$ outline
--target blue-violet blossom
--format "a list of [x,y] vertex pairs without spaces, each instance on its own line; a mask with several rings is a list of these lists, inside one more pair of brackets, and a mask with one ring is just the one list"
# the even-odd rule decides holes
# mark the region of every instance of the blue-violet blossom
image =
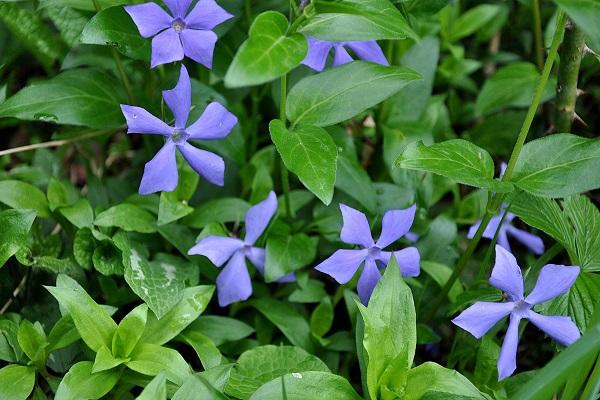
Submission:
[[309,48],[306,56],[302,63],[316,71],[322,71],[325,67],[329,53],[334,49],[333,66],[337,66],[354,61],[345,48],[349,48],[358,57],[363,60],[385,65],[389,65],[388,61],[376,41],[360,41],[334,42],[318,40],[311,37],[307,37]]
[[[252,293],[252,286],[250,276],[246,264],[246,258],[253,264],[260,273],[264,276],[265,260],[265,249],[253,246],[257,240],[262,234],[277,210],[277,199],[275,194],[272,190],[266,199],[250,208],[245,215],[245,227],[246,231],[244,239],[218,236],[209,236],[203,239],[188,251],[188,255],[202,255],[210,259],[218,268],[227,262],[227,264],[219,274],[216,281],[219,305],[223,307],[235,302],[248,299]],[[290,282],[295,280],[295,275],[291,273],[280,278],[277,282]]]
[[187,13],[192,0],[163,0],[172,14],[167,12],[157,4],[152,2],[135,5],[125,6],[125,10],[129,14],[136,25],[142,37],[146,38],[154,36],[152,42],[151,67],[153,68],[158,65],[181,60],[186,56],[210,69],[212,65],[214,47],[218,36],[211,30],[216,26],[233,17],[213,0],[199,0],[193,9]]
[[[383,250],[409,232],[414,220],[416,209],[415,205],[403,210],[390,210],[385,213],[382,220],[382,232],[376,243],[372,237],[369,224],[366,217],[363,213],[344,204],[340,204],[343,221],[340,238],[345,243],[359,245],[362,249],[341,249],[319,264],[316,269],[331,276],[340,284],[345,284],[352,278],[360,266],[364,261],[364,266],[357,285],[358,294],[363,304],[367,304],[374,288],[381,277],[379,268],[387,266],[393,252]],[[414,277],[420,274],[420,255],[416,247],[409,247],[393,253],[404,277]]]
[[174,89],[162,91],[164,100],[173,113],[175,120],[174,126],[170,126],[141,107],[121,105],[121,109],[126,119],[129,133],[152,134],[165,136],[165,143],[152,160],[146,163],[141,183],[139,189],[139,194],[148,194],[160,191],[171,191],[175,189],[178,183],[178,173],[176,163],[176,149],[180,152],[195,171],[211,183],[222,186],[224,182],[224,162],[221,157],[213,153],[199,149],[189,144],[187,140],[214,140],[226,137],[237,122],[237,118],[223,106],[217,102],[210,103],[196,122],[187,127],[188,118],[191,106],[191,82],[186,68],[182,65],[179,80]]
[[544,316],[532,311],[533,306],[540,304],[567,292],[576,280],[580,270],[578,266],[568,266],[549,264],[542,268],[534,288],[527,297],[524,297],[524,286],[520,268],[513,255],[501,246],[497,245],[495,264],[489,282],[493,286],[505,292],[509,301],[500,303],[490,302],[476,302],[451,321],[479,339],[494,326],[502,318],[509,316],[509,325],[501,348],[497,366],[499,380],[503,380],[512,374],[516,368],[516,356],[519,337],[519,324],[522,319],[527,319],[553,339],[559,343],[566,346],[570,345],[580,337],[580,332],[569,316]]

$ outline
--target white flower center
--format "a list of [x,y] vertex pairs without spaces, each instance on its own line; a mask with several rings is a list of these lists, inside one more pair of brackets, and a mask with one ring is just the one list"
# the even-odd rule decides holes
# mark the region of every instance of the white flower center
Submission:
[[186,26],[184,21],[180,19],[175,19],[172,23],[172,28],[178,33],[180,33],[185,27]]

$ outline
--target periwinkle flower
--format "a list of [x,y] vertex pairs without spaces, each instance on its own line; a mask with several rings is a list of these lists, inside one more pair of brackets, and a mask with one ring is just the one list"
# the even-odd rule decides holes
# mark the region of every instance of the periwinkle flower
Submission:
[[154,36],[152,42],[151,67],[153,68],[158,65],[181,60],[186,56],[208,68],[212,68],[213,52],[218,36],[211,30],[216,26],[233,17],[213,0],[199,0],[193,9],[187,13],[192,0],[163,0],[172,14],[167,12],[157,4],[152,2],[135,5],[125,6],[125,11],[129,14],[136,25],[142,37],[146,38]]
[[[512,251],[508,239],[508,234],[521,243],[535,254],[539,255],[544,253],[545,247],[542,239],[541,238],[526,231],[517,228],[511,225],[511,221],[516,217],[513,213],[508,212],[502,222],[502,218],[505,208],[503,205],[497,216],[492,217],[485,230],[482,236],[489,239],[493,239],[498,229],[497,243],[507,250]],[[467,237],[470,239],[473,238],[481,223],[481,219],[479,221],[470,227]]]
[[545,302],[567,292],[576,280],[580,270],[578,266],[568,266],[549,264],[542,268],[534,288],[527,297],[524,297],[524,286],[521,271],[513,255],[501,246],[496,245],[496,261],[489,281],[491,285],[505,292],[509,301],[500,303],[490,302],[476,302],[451,321],[479,339],[504,317],[509,316],[509,325],[501,349],[497,365],[499,380],[503,380],[512,374],[516,368],[516,356],[519,337],[519,324],[522,319],[527,319],[553,339],[564,346],[568,346],[577,340],[580,336],[579,330],[569,317],[561,316],[543,316],[531,310],[534,306]]
[[366,305],[375,286],[381,277],[379,268],[387,266],[393,252],[404,277],[414,277],[420,274],[420,255],[416,247],[410,247],[397,251],[382,251],[387,247],[409,232],[409,230],[413,223],[416,209],[415,205],[403,210],[390,210],[385,213],[382,220],[382,232],[376,243],[371,236],[369,224],[364,213],[340,203],[343,222],[340,238],[342,242],[360,246],[360,249],[341,249],[319,264],[316,269],[331,276],[340,284],[345,284],[352,278],[360,266],[364,261],[364,266],[357,285],[357,290],[362,303]]
[[[248,299],[252,293],[252,286],[250,276],[246,264],[246,258],[250,261],[262,275],[264,275],[265,261],[265,249],[253,246],[257,240],[262,234],[277,210],[277,199],[275,194],[272,190],[266,199],[250,208],[245,215],[245,227],[246,231],[244,239],[218,236],[209,236],[203,239],[188,251],[188,255],[202,255],[210,259],[218,268],[227,263],[216,279],[219,305],[223,307],[235,302]],[[295,280],[295,275],[291,273],[280,278],[277,282],[290,282]]]
[[337,66],[351,62],[352,58],[346,49],[350,49],[357,57],[363,60],[385,65],[389,64],[383,52],[376,41],[359,41],[335,42],[318,40],[311,37],[307,37],[309,48],[306,57],[301,63],[317,71],[322,71],[325,67],[330,52],[333,48],[334,54],[332,66]]
[[189,140],[214,140],[226,137],[237,122],[237,118],[218,102],[213,102],[208,105],[201,116],[192,125],[186,126],[191,106],[191,82],[186,68],[182,65],[179,80],[174,89],[162,91],[164,100],[173,113],[175,120],[174,126],[170,126],[141,107],[121,105],[121,109],[126,119],[128,127],[127,133],[135,133],[161,135],[166,138],[165,144],[158,152],[153,159],[146,163],[139,189],[139,194],[148,194],[160,191],[171,191],[175,189],[178,183],[178,173],[176,165],[176,150],[180,152],[193,169],[211,183],[222,186],[224,182],[224,162],[222,158],[215,154],[195,147],[188,143]]

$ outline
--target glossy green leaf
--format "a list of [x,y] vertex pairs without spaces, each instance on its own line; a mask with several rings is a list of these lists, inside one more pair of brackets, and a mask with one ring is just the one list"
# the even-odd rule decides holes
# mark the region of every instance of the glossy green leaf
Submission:
[[128,313],[119,323],[112,340],[112,353],[117,357],[127,357],[133,350],[144,332],[147,320],[148,306],[145,304],[141,304]]
[[19,345],[23,351],[32,362],[39,367],[44,367],[47,355],[45,349],[47,342],[46,335],[41,324],[37,321],[34,325],[29,320],[24,320],[20,322],[17,339],[18,338]]
[[490,397],[482,393],[465,377],[459,373],[453,370],[445,368],[433,362],[427,362],[412,369],[408,372],[405,396],[404,398],[408,400],[415,400],[429,398],[447,398],[467,400],[486,399],[491,399]]
[[195,208],[194,212],[185,218],[183,222],[191,227],[200,229],[213,222],[221,223],[234,222],[242,222],[246,213],[250,206],[247,202],[241,199],[225,197],[205,202]]
[[337,164],[337,147],[327,132],[321,128],[314,126],[298,126],[293,129],[287,129],[281,120],[273,120],[269,125],[271,138],[288,169],[299,177],[301,182],[325,204],[330,204],[333,195]]
[[37,215],[41,217],[48,217],[50,214],[45,194],[38,188],[28,183],[15,180],[5,180],[0,182],[0,203],[4,203],[12,208],[23,209],[31,209],[35,210]]
[[187,400],[193,398],[197,398],[217,400],[227,400],[227,397],[212,386],[208,380],[203,377],[202,373],[189,376],[175,393],[172,398],[172,400]]
[[[0,231],[0,268],[5,264],[7,260],[15,254],[27,241],[27,237],[35,218],[35,212],[31,210],[5,210],[0,212],[0,225],[2,228]],[[1,187],[2,182],[0,182]]]
[[294,125],[305,125],[328,126],[351,118],[367,109],[376,105],[394,94],[410,82],[420,79],[419,74],[405,67],[387,66],[361,61],[355,61],[303,79],[290,90],[287,100],[287,116]]
[[36,375],[34,368],[15,364],[11,364],[0,369],[0,398],[14,400],[26,400],[34,388]]
[[[283,398],[290,400],[320,400],[324,399],[347,400],[358,400],[362,399],[356,392],[347,380],[341,376],[327,372],[311,371],[304,372],[293,372],[274,379],[264,384],[251,396],[250,400],[279,400]],[[285,398],[283,393],[283,388],[285,388]]]
[[272,299],[265,298],[253,301],[253,306],[259,310],[266,318],[279,328],[291,343],[304,349],[310,352],[313,350],[313,344],[310,333],[310,328],[308,323],[301,314],[284,302]]
[[62,38],[68,46],[72,48],[79,44],[79,37],[84,27],[87,23],[89,19],[85,14],[81,12],[68,7],[62,7],[50,6],[45,9],[46,13],[58,30]]
[[83,30],[80,37],[80,43],[98,45],[107,45],[115,47],[118,51],[127,56],[138,60],[147,61],[150,57],[150,41],[141,36],[136,26],[130,17],[121,6],[117,6],[104,9],[93,17],[87,24]]
[[161,372],[148,383],[140,395],[135,400],[167,400],[167,391],[165,374]]
[[329,372],[327,366],[318,358],[297,347],[266,345],[244,352],[239,358],[231,373],[230,377],[225,387],[226,394],[245,400],[250,398],[251,396],[259,387],[273,379],[292,372],[315,371]]
[[161,192],[160,199],[157,225],[164,225],[178,220],[193,212],[194,208],[190,207],[185,200],[178,200],[176,193],[172,192]]
[[109,392],[116,384],[121,376],[120,371],[116,370],[108,370],[96,373],[92,373],[92,369],[93,363],[89,361],[82,361],[73,365],[69,370],[60,383],[56,392],[55,400],[76,400],[89,399],[87,400],[99,399]]
[[26,87],[0,104],[0,117],[13,117],[23,120],[39,121],[60,124],[85,126],[93,128],[104,129],[117,128],[125,122],[118,104],[125,103],[125,97],[120,85],[114,77],[98,69],[86,68],[80,68],[65,71],[47,81],[39,81]]
[[93,224],[94,218],[94,213],[92,208],[88,200],[83,198],[78,200],[74,204],[58,208],[59,212],[70,222],[78,228],[82,228],[86,227],[91,228]]
[[316,0],[312,2],[318,14],[311,18],[299,31],[319,39],[333,41],[354,41],[381,40],[385,39],[394,40],[417,37],[399,10],[389,0]]
[[449,36],[449,41],[456,41],[472,34],[484,27],[488,24],[501,13],[502,9],[501,5],[489,4],[481,4],[468,10],[457,19],[452,26]]
[[189,325],[186,331],[198,331],[210,338],[217,346],[227,342],[240,340],[252,334],[255,330],[251,326],[237,319],[215,315],[199,316],[193,323]]
[[410,170],[425,171],[444,176],[460,183],[496,192],[508,192],[513,189],[511,184],[494,180],[494,163],[489,153],[475,145],[463,139],[452,139],[446,141],[427,146],[420,141],[409,144],[395,162],[396,166]]
[[131,231],[143,233],[151,233],[156,232],[156,221],[154,216],[150,213],[142,208],[132,204],[123,203],[112,207],[98,214],[94,222],[95,225],[103,227],[118,227],[126,231]]
[[238,50],[225,76],[225,85],[229,87],[237,87],[257,85],[268,82],[288,72],[298,65],[306,56],[308,45],[304,36],[298,33],[287,36],[288,22],[283,14],[273,11],[267,11],[257,16],[250,29],[248,39]]
[[265,281],[272,282],[309,264],[313,261],[316,255],[316,250],[317,240],[301,233],[293,235],[270,235],[267,241],[266,249],[265,272]]
[[584,31],[588,36],[586,40],[591,48],[596,52],[600,52],[600,26],[597,21],[600,20],[600,3],[596,0],[555,0],[556,3],[567,12],[568,16],[574,21],[576,25]]
[[213,341],[208,337],[198,331],[185,331],[178,336],[178,339],[186,343],[192,347],[198,356],[202,365],[205,370],[215,367],[223,363],[225,360],[221,353]]
[[191,373],[190,367],[180,354],[175,350],[157,345],[148,343],[142,343],[131,353],[130,360],[126,364],[128,368],[145,375],[155,376],[164,371],[166,378],[170,381],[178,385],[182,384],[186,377],[188,377]]
[[105,347],[102,347],[97,351],[92,370],[93,374],[103,371],[110,370],[124,363],[127,360],[120,358],[114,357],[109,349]]

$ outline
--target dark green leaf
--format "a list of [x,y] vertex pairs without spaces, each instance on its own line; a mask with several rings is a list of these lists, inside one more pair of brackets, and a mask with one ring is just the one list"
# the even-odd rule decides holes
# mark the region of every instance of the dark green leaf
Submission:
[[596,0],[554,0],[558,5],[566,11],[569,16],[575,23],[580,28],[588,35],[587,40],[590,47],[596,52],[600,52],[600,26],[598,22],[600,19],[600,3]]
[[232,222],[242,222],[246,213],[250,206],[246,201],[236,198],[229,198],[225,197],[205,202],[195,209],[193,213],[186,217],[183,222],[191,227],[200,229],[213,222],[223,223]]
[[132,204],[123,203],[112,207],[98,214],[94,222],[95,225],[103,227],[118,227],[126,231],[131,231],[143,233],[151,233],[156,232],[156,221],[154,216],[150,213],[142,208]]
[[311,263],[314,259],[316,255],[316,248],[317,242],[316,238],[311,238],[304,234],[301,233],[293,235],[270,235],[267,241],[266,250],[265,273],[265,279],[268,283],[274,281]]
[[279,328],[291,343],[297,346],[301,347],[310,352],[313,350],[313,343],[311,339],[309,324],[302,315],[285,303],[277,300],[264,298],[253,301],[253,305],[270,321]]

